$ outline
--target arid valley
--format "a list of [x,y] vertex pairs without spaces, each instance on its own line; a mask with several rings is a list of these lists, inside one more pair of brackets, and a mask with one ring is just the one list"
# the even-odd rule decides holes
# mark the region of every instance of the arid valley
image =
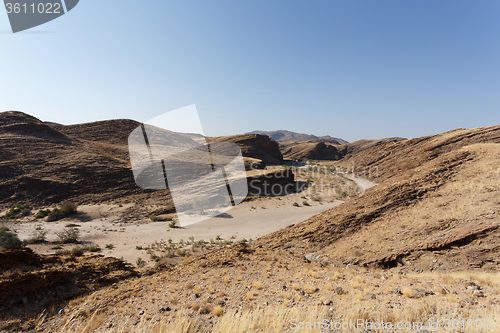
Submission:
[[[0,112],[0,203],[1,207],[0,298],[0,331],[69,332],[423,332],[437,331],[470,332],[499,330],[500,282],[499,258],[500,250],[500,126],[461,129],[419,138],[391,138],[350,142],[334,137],[315,137],[286,131],[258,132],[222,137],[206,137],[207,143],[227,142],[237,144],[242,153],[248,184],[260,189],[258,195],[248,195],[243,202],[228,211],[187,226],[181,226],[169,189],[155,190],[140,188],[134,181],[127,144],[130,133],[141,124],[131,120],[112,120],[73,125],[45,122],[22,112]],[[188,215],[204,217],[208,209],[194,205]],[[261,180],[289,191],[266,192]]]

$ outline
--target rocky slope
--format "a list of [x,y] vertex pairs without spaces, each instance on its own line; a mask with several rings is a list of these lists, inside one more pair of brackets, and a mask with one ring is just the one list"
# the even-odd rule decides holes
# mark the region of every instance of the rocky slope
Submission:
[[351,155],[342,160],[340,164],[347,167],[356,167],[362,170],[371,169],[372,173],[367,173],[365,177],[380,181],[387,179],[415,168],[440,156],[446,153],[457,150],[465,146],[477,143],[500,143],[500,126],[485,127],[469,129],[459,129],[440,134],[406,140],[382,142],[382,143]]
[[434,136],[383,144],[369,149],[350,159],[344,163],[359,162],[378,167],[380,185],[366,191],[364,195],[350,200],[337,208],[322,213],[294,226],[259,239],[258,244],[266,248],[281,248],[291,246],[316,252],[318,256],[344,264],[376,265],[389,266],[404,265],[412,269],[432,270],[437,269],[471,269],[475,267],[497,270],[500,232],[498,218],[500,211],[496,194],[500,189],[499,165],[500,161],[500,144],[490,142],[499,142],[500,126],[466,130],[459,130]]
[[[18,310],[22,307],[24,313],[36,313],[60,306],[61,302],[65,302],[122,280],[131,278],[139,275],[134,268],[118,259],[96,255],[92,256],[78,256],[38,255],[28,248],[20,249],[0,249],[0,269],[3,273],[0,277],[0,318],[10,318],[19,316]],[[25,329],[33,328],[33,320],[22,321],[21,326]],[[2,329],[8,329],[10,325],[19,326],[17,321],[3,322]]]
[[337,144],[323,140],[314,140],[302,142],[288,141],[280,142],[280,149],[285,159],[295,159],[306,160],[310,159],[319,160],[339,160],[351,157],[373,147],[386,143],[397,142],[404,140],[403,138],[387,138],[389,139],[369,140],[361,140],[350,143],[341,144]]
[[[21,112],[10,111],[0,113],[0,202],[8,206],[19,203],[28,203],[40,206],[60,202],[64,200],[71,200],[80,204],[108,202],[148,202],[165,207],[164,211],[173,211],[169,190],[146,190],[138,187],[135,183],[130,164],[128,146],[128,136],[140,123],[125,119],[103,121],[68,126],[52,123],[46,123]],[[214,141],[225,141],[237,143],[241,148],[245,157],[251,160],[258,168],[262,168],[267,164],[278,164],[283,160],[277,143],[266,136],[256,135],[237,136],[208,139]]]
[[271,139],[267,136],[258,134],[242,134],[244,135],[239,135],[207,138],[209,142],[231,142],[239,145],[244,157],[254,158],[262,161],[267,165],[272,165],[281,164],[283,160],[279,145],[275,140]]

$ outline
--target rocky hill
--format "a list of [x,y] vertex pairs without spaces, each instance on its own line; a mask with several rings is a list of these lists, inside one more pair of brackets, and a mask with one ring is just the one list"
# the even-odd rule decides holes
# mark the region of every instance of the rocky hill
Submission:
[[382,143],[340,162],[349,165],[355,164],[378,168],[378,175],[372,171],[372,179],[380,181],[379,185],[366,191],[364,195],[350,200],[339,207],[322,213],[294,226],[259,239],[259,245],[268,248],[281,248],[293,243],[296,247],[316,251],[318,257],[326,258],[343,264],[380,265],[388,267],[402,265],[411,269],[452,269],[458,265],[462,269],[481,267],[496,270],[498,261],[500,223],[498,222],[500,211],[496,194],[500,188],[499,168],[500,160],[500,125],[466,130],[458,130],[437,135],[403,141]]
[[231,142],[239,145],[243,155],[245,157],[261,160],[267,165],[274,165],[281,164],[283,160],[279,145],[275,140],[271,139],[267,136],[258,134],[245,134],[239,135],[207,138],[209,142]]
[[[139,188],[135,183],[130,164],[128,145],[128,135],[141,124],[135,121],[126,119],[110,120],[69,126],[52,123],[45,123],[22,112],[10,111],[0,113],[0,202],[9,206],[20,202],[42,205],[60,202],[64,200],[71,200],[80,204],[108,202],[137,202],[146,201],[164,206],[166,211],[172,211],[173,207],[168,190],[147,190]],[[283,160],[277,143],[266,136],[256,135],[243,135],[208,139],[214,141],[225,141],[237,143],[243,151],[243,156],[250,159],[262,168],[266,164],[279,164]]]
[[339,145],[349,143],[341,138],[332,137],[328,135],[324,136],[317,136],[309,134],[298,133],[285,130],[269,131],[257,131],[259,130],[251,132],[246,134],[257,134],[266,135],[270,137],[274,140],[278,142],[293,141],[297,142],[308,141],[317,141],[326,142]]
[[344,158],[348,158],[368,149],[385,143],[398,142],[404,140],[403,138],[386,138],[388,139],[368,140],[361,140],[350,143],[338,144],[322,140],[314,140],[301,142],[293,141],[288,141],[280,142],[280,149],[285,159],[296,159],[335,160],[339,160]]
[[361,151],[353,152],[341,161],[340,164],[346,166],[355,166],[363,169],[370,168],[374,171],[366,175],[366,177],[380,181],[390,178],[413,169],[446,153],[460,149],[462,147],[478,143],[500,143],[500,126],[485,127],[469,129],[458,129],[440,134],[405,140],[400,139],[384,141]]

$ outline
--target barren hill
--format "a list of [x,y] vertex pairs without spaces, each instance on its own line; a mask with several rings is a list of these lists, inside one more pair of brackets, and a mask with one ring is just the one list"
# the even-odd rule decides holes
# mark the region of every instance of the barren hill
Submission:
[[[173,207],[168,190],[143,190],[135,184],[130,165],[127,136],[140,124],[136,121],[125,119],[111,120],[75,125],[63,125],[52,123],[45,123],[22,112],[11,111],[0,113],[0,202],[10,205],[23,202],[41,205],[59,202],[65,200],[72,200],[79,203],[122,202],[139,202],[144,200],[164,206],[166,211],[171,211]],[[244,156],[254,161],[263,160],[268,164],[280,163],[282,159],[277,143],[266,136],[254,135],[245,135],[220,138],[214,138],[208,140],[235,142],[241,147]]]
[[261,160],[268,165],[274,165],[282,163],[283,159],[278,143],[274,140],[264,135],[256,134],[244,134],[240,135],[207,138],[209,142],[230,142],[238,144],[242,151],[243,156],[256,159]]
[[[381,182],[377,187],[367,190],[365,194],[349,201],[337,208],[322,213],[294,226],[259,239],[260,246],[269,248],[295,246],[317,251],[319,255],[344,264],[354,263],[363,265],[376,264],[388,266],[409,263],[409,268],[430,269],[436,268],[451,269],[457,265],[462,268],[480,267],[497,268],[500,245],[498,241],[500,224],[499,219],[500,210],[496,194],[500,187],[499,169],[500,159],[500,125],[466,130],[458,130],[428,137],[381,144],[364,151],[341,163],[378,167],[378,177],[371,177]],[[439,264],[433,265],[433,260],[438,260]]]
[[321,140],[315,140],[302,142],[288,141],[280,142],[280,149],[285,159],[305,159],[328,160],[338,160],[358,154],[363,151],[368,149],[385,143],[396,142],[406,140],[402,138],[386,138],[388,139],[368,140],[361,140],[350,143],[340,144],[336,144]]
[[248,133],[249,134],[257,134],[266,135],[270,137],[274,140],[278,142],[293,141],[298,142],[315,140],[317,141],[328,142],[334,144],[344,144],[349,142],[339,138],[332,137],[328,135],[324,136],[317,136],[309,134],[298,133],[285,130],[269,131],[257,131],[259,130]]
[[410,170],[434,159],[448,152],[460,149],[462,147],[478,143],[500,143],[500,126],[485,127],[469,129],[459,129],[435,135],[405,140],[399,140],[384,142],[350,155],[349,155],[339,163],[345,166],[352,166],[364,168],[370,168],[374,171],[366,176],[377,181],[381,181]]

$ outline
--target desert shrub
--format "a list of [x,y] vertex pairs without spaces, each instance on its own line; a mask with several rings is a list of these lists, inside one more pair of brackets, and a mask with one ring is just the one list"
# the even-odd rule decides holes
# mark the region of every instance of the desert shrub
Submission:
[[79,247],[73,247],[75,248],[71,249],[71,254],[76,255],[81,255],[85,252],[83,248]]
[[65,201],[61,203],[61,206],[60,211],[65,215],[69,215],[77,212],[77,205],[74,203],[69,201]]
[[35,217],[36,218],[40,218],[47,217],[47,221],[55,221],[63,218],[69,215],[76,213],[77,209],[76,207],[77,207],[75,203],[69,201],[65,201],[61,203],[61,208],[55,208],[51,211],[50,209],[42,210],[39,211]]
[[169,227],[172,228],[176,228],[177,226],[177,222],[176,220],[172,220],[169,224]]
[[21,247],[23,246],[23,242],[18,238],[17,234],[14,233],[10,231],[7,227],[3,226],[1,227],[0,228],[0,246],[3,247],[7,248],[12,247]]
[[183,257],[189,257],[190,255],[189,251],[185,249],[181,250],[182,249],[178,249],[176,252],[177,255]]
[[173,218],[169,216],[163,215],[152,215],[154,214],[150,215],[150,219],[154,222],[159,221],[173,221]]
[[309,180],[308,178],[307,183],[312,183],[314,181],[310,179]]
[[99,246],[94,244],[95,245],[91,245],[82,247],[77,246],[73,248],[70,250],[65,250],[59,249],[55,251],[55,254],[64,255],[68,255],[70,254],[78,256],[83,254],[86,252],[98,252],[101,250]]
[[35,215],[35,219],[38,219],[43,218],[47,216],[51,213],[51,210],[49,209],[45,209],[47,210],[39,210],[39,212]]
[[106,244],[105,246],[107,247],[105,248],[112,249],[114,248],[114,245],[112,244]]
[[146,265],[146,261],[145,261],[141,258],[139,257],[136,262],[137,267],[141,268],[145,266]]
[[42,243],[46,241],[46,239],[45,237],[47,233],[47,231],[39,230],[35,230],[35,231],[29,239],[27,240],[26,241],[27,244],[31,244]]
[[56,235],[59,239],[59,243],[74,243],[78,242],[79,232],[78,228],[73,227],[72,228],[68,228],[58,233],[56,231]]
[[321,201],[321,196],[317,195],[313,195],[315,196],[311,196],[311,200],[316,201]]
[[199,196],[192,199],[193,210],[198,212],[199,214],[203,214],[206,208],[207,209],[209,206],[209,200],[207,197],[203,196]]
[[307,201],[303,201],[303,205],[306,206],[310,206],[310,205]]
[[299,204],[296,202],[294,202],[293,205],[295,207],[299,207]]
[[99,252],[101,250],[99,246],[94,244],[95,245],[91,245],[84,247],[85,250],[89,252]]
[[27,204],[22,204],[24,205],[18,204],[17,205],[11,208],[5,215],[5,217],[10,219],[19,218],[26,216],[30,214],[29,205]]

